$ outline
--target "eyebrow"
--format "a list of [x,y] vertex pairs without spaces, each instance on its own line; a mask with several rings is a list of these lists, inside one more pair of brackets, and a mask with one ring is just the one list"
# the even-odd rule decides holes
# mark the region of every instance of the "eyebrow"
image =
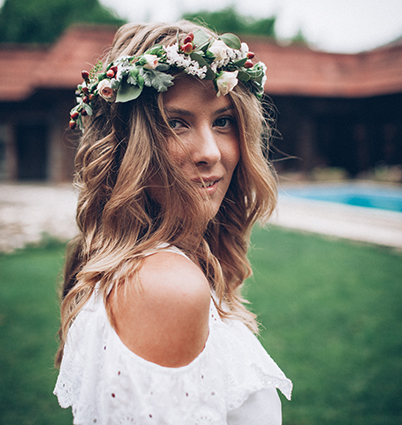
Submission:
[[[166,107],[165,109],[165,113],[170,114],[175,114],[187,116],[192,116],[196,115],[192,112],[184,109],[172,107]],[[214,112],[214,115],[218,115],[220,114],[234,109],[233,105],[228,105],[230,106],[224,107],[219,109]]]

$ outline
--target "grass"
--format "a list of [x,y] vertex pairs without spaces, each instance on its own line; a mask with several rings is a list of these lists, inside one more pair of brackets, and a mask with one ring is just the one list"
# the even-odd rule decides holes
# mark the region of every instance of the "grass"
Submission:
[[59,315],[56,284],[63,262],[64,246],[52,244],[46,247],[25,249],[15,253],[0,255],[0,425],[59,425],[72,423],[71,413],[59,407],[56,398],[52,393],[57,374],[52,362],[57,348],[56,334],[58,329]]
[[250,256],[255,272],[248,285],[247,295],[262,324],[261,340],[270,354],[295,384],[292,402],[283,401],[284,424],[311,425],[349,425],[394,425],[402,423],[402,404],[400,395],[402,391],[402,256],[398,253],[372,246],[357,245],[347,241],[333,241],[317,236],[272,229],[268,232],[260,229],[253,233],[254,248]]
[[[400,396],[402,389],[402,296],[402,257],[400,253],[372,246],[358,245],[344,241],[337,241],[272,228],[269,231],[255,228],[250,256],[256,274],[247,282],[246,294],[262,325],[261,340],[270,354],[294,383],[293,400],[289,402],[283,399],[283,425],[396,425],[402,423],[402,404]],[[52,393],[57,374],[53,366],[53,358],[57,347],[58,309],[56,284],[63,262],[64,245],[50,244],[41,248],[28,248],[12,254],[0,254],[0,424],[71,425],[71,413],[59,407]]]

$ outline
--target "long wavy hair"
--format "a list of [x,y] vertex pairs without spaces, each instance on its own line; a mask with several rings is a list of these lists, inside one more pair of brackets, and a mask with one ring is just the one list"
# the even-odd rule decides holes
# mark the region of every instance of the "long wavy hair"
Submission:
[[[166,140],[173,135],[163,111],[163,97],[154,90],[146,88],[137,100],[126,103],[109,103],[98,97],[92,113],[85,123],[86,128],[77,153],[75,183],[79,193],[76,219],[80,233],[68,246],[62,295],[60,343],[56,364],[60,364],[68,329],[79,311],[88,300],[97,285],[102,293],[107,311],[112,324],[113,320],[108,302],[108,296],[115,285],[123,285],[128,281],[139,284],[135,278],[144,257],[162,242],[175,245],[200,264],[211,287],[216,294],[218,311],[223,318],[231,315],[241,320],[255,332],[257,327],[254,315],[245,308],[240,293],[240,286],[252,272],[247,256],[251,229],[257,220],[264,222],[269,218],[276,204],[276,178],[264,155],[264,143],[269,137],[270,128],[264,117],[262,105],[248,89],[240,83],[228,94],[234,108],[240,148],[240,158],[227,193],[216,216],[207,222],[200,233],[200,197],[178,168],[170,161]],[[108,56],[107,64],[120,56],[140,54],[155,44],[169,45],[176,42],[177,34],[180,38],[201,27],[186,21],[181,21],[173,25],[157,24],[125,25],[118,30]],[[152,196],[152,183],[156,179],[163,195],[157,202]],[[178,208],[187,212],[178,216]]]

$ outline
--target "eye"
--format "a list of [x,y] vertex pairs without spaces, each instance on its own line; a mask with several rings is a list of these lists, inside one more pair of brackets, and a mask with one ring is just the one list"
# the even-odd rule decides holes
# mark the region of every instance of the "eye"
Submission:
[[214,126],[221,128],[228,128],[234,125],[235,123],[235,121],[233,117],[220,117],[214,122]]
[[167,121],[169,126],[172,130],[177,130],[185,126],[184,125],[180,120],[175,119],[171,119]]

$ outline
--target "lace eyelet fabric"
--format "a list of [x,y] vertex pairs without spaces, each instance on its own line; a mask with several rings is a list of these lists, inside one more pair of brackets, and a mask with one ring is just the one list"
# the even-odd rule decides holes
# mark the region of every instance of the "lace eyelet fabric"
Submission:
[[[280,424],[280,403],[275,388],[279,389],[289,400],[293,385],[266,352],[257,339],[245,325],[235,319],[222,321],[212,301],[210,306],[209,335],[204,349],[199,356],[188,365],[178,368],[166,368],[141,358],[127,348],[122,342],[108,320],[102,297],[96,291],[80,312],[69,330],[59,374],[54,391],[62,408],[72,407],[75,425],[118,425],[122,424],[141,425],[236,425],[241,423],[235,418],[247,417],[247,425]],[[270,416],[279,419],[271,420]]]

